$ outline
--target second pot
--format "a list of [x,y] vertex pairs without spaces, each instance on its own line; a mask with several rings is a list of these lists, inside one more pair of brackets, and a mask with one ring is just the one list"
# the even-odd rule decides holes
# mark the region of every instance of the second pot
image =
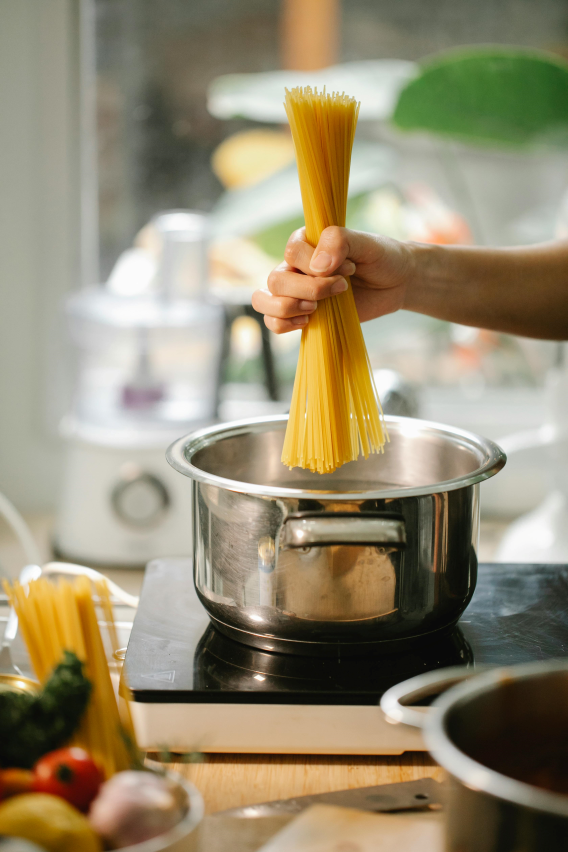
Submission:
[[[433,757],[448,773],[446,805],[446,852],[566,852],[568,845],[568,660],[524,664],[477,673],[462,667],[430,672],[399,684],[387,691],[381,699],[381,707],[390,721],[423,728],[426,744]],[[439,692],[447,686],[453,686],[436,701],[426,714],[406,705]]]

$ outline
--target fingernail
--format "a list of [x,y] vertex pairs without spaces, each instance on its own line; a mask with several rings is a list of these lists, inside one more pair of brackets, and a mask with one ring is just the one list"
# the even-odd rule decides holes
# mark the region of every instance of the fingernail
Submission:
[[326,252],[322,250],[314,259],[313,257],[310,264],[310,268],[315,271],[320,272],[324,272],[329,269],[332,259],[330,255]]
[[330,292],[333,295],[335,295],[346,291],[348,287],[347,281],[345,279],[341,278],[332,285]]
[[299,303],[299,308],[304,311],[314,311],[317,307],[317,302],[315,301],[301,300]]
[[349,269],[345,270],[345,274],[350,275],[348,276],[354,275],[356,270],[356,264],[350,261],[345,262],[348,264],[348,268]]
[[298,326],[302,326],[306,325],[309,319],[309,317],[304,315],[305,316],[298,316],[293,318],[292,321],[293,324]]

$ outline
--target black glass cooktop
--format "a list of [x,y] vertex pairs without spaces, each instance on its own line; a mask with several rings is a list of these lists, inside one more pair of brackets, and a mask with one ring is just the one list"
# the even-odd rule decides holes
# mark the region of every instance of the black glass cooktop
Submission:
[[454,665],[500,665],[568,656],[568,566],[480,564],[478,582],[473,599],[453,632],[435,640],[417,642],[413,650],[393,654],[377,653],[345,658],[309,657],[271,653],[251,648],[220,635],[211,625],[193,587],[191,560],[168,558],[152,561],[147,568],[139,606],[126,655],[125,669],[134,700],[142,702],[210,703],[375,704],[386,689],[398,682],[431,669]]

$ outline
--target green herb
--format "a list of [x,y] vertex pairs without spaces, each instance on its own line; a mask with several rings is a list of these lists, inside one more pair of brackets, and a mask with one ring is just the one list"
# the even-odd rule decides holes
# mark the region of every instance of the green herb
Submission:
[[0,766],[31,768],[41,756],[65,744],[76,730],[86,709],[91,693],[91,682],[84,676],[83,665],[74,653],[66,651],[63,660],[55,669],[41,692],[36,695],[12,692],[0,692]]

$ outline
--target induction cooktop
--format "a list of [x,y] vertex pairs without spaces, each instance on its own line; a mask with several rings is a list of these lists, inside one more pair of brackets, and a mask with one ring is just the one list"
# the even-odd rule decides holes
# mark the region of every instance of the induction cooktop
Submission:
[[176,751],[210,751],[386,754],[424,748],[419,730],[386,724],[377,702],[389,686],[428,670],[454,665],[505,665],[568,655],[568,566],[480,564],[478,582],[472,601],[454,630],[437,640],[419,640],[412,650],[394,654],[375,652],[358,657],[310,657],[272,653],[248,647],[226,637],[213,628],[194,590],[191,559],[164,558],[152,561],[147,567],[141,597],[126,656],[125,669],[141,746]]

